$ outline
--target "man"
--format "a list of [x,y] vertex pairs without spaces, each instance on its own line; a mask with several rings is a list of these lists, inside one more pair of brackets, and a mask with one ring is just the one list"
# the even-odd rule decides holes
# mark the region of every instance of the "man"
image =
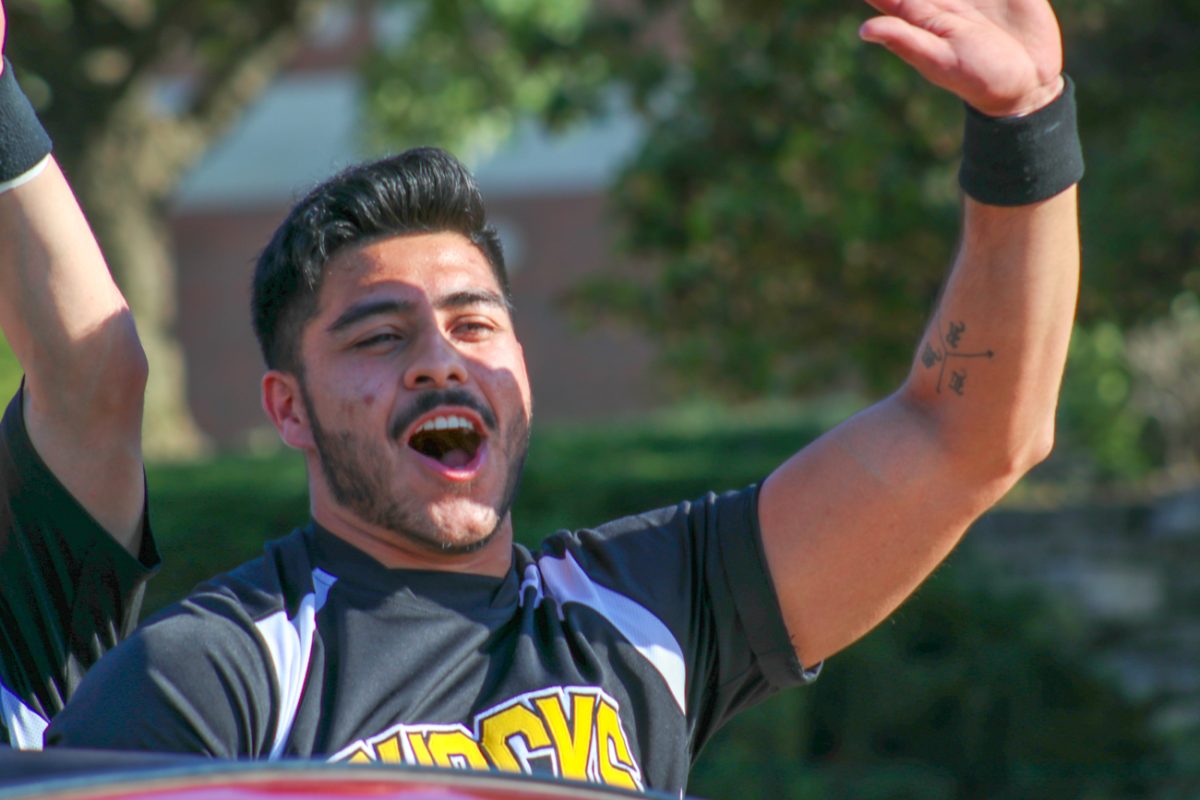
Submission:
[[[820,663],[884,619],[950,550],[970,523],[1048,452],[1077,287],[1078,251],[1074,184],[1081,173],[1069,88],[1063,81],[1058,26],[1045,0],[876,0],[881,16],[864,23],[862,38],[884,45],[969,105],[962,247],[908,379],[898,391],[801,450],[757,486],[551,537],[536,554],[514,544],[510,508],[527,442],[532,401],[520,345],[514,334],[502,257],[470,176],[444,152],[422,149],[349,170],[316,189],[295,207],[261,257],[255,275],[254,322],[269,370],[262,381],[263,406],[285,442],[305,453],[313,522],[268,546],[265,556],[210,582],[151,622],[99,663],[46,733],[47,744],[199,752],[222,757],[309,757],[546,772],[627,787],[681,792],[691,758],[724,719],[777,689],[813,678]],[[28,194],[56,191],[54,173],[29,182]]]
[[[24,382],[0,422],[0,747],[41,748],[43,729],[80,682],[85,670],[134,626],[145,579],[158,560],[146,523],[139,434],[146,365],[127,307],[110,276],[60,171],[34,147],[0,147],[0,326],[26,372]],[[6,137],[30,111],[18,93],[9,63],[0,63],[0,130]],[[4,13],[0,6],[0,47],[4,40]]]

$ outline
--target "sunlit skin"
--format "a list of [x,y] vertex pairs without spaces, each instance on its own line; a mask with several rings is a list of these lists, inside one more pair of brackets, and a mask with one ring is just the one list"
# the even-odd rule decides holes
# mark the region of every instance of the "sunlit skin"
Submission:
[[[513,526],[505,504],[511,494],[527,441],[532,399],[522,351],[498,283],[481,251],[456,232],[391,237],[339,253],[330,263],[320,293],[317,313],[303,328],[300,345],[304,376],[273,370],[263,376],[263,405],[286,443],[306,454],[313,518],[325,528],[387,566],[458,571],[501,576],[509,569]],[[481,451],[467,464],[446,466],[415,451],[407,442],[421,421],[438,414],[460,416],[486,431]],[[335,467],[359,501],[342,502],[324,466]],[[440,401],[432,411],[415,405],[430,394]],[[441,402],[446,393],[466,393],[449,405]]]

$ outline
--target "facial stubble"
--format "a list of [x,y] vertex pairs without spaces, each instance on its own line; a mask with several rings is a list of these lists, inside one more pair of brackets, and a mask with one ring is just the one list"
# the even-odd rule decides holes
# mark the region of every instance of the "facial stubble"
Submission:
[[[380,451],[389,446],[408,446],[393,437],[387,441],[366,437],[349,430],[331,431],[322,425],[302,377],[300,391],[309,419],[323,476],[335,500],[363,521],[423,547],[444,554],[468,554],[486,547],[499,531],[510,510],[519,486],[529,442],[530,429],[528,417],[520,410],[506,422],[502,441],[497,442],[495,426],[490,426],[488,443],[493,454],[503,456],[506,465],[505,484],[498,504],[493,509],[495,524],[484,536],[466,541],[455,538],[454,532],[439,529],[431,514],[404,502],[390,486],[391,476],[381,471],[378,466],[389,462]],[[432,391],[419,403],[432,409],[440,405],[465,404],[477,408],[478,401],[465,402],[461,393]],[[474,481],[450,487],[448,493],[470,495]],[[484,408],[484,419],[494,416]],[[393,420],[392,429],[403,427]]]

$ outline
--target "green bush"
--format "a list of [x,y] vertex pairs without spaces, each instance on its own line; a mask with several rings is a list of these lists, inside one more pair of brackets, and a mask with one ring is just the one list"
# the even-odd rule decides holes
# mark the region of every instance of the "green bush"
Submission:
[[270,455],[246,455],[224,456],[205,462],[147,466],[151,519],[165,564],[147,588],[147,612],[183,595],[198,582],[259,555],[266,541],[283,535],[308,519],[307,487],[302,457],[292,452],[281,452]]
[[1146,448],[1147,417],[1130,403],[1133,382],[1126,350],[1126,336],[1115,324],[1105,322],[1089,326],[1077,326],[1074,332],[1058,410],[1058,459],[1071,479],[1089,484],[1099,481],[1128,480],[1142,478],[1160,464]]
[[701,797],[728,798],[754,785],[754,797],[955,800],[971,798],[1121,798],[1154,796],[1168,767],[1162,746],[1152,737],[1147,709],[1129,701],[1090,669],[1087,654],[1078,648],[1069,621],[1032,596],[1001,597],[983,590],[979,569],[960,556],[939,572],[885,624],[832,660],[814,686],[790,691],[734,721],[710,744],[696,766],[689,791]]

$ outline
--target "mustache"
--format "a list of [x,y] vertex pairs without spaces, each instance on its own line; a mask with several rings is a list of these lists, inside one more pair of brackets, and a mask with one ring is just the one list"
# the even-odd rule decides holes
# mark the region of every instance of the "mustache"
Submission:
[[389,432],[393,439],[397,439],[420,417],[441,406],[458,406],[468,408],[479,415],[488,431],[495,432],[497,428],[497,421],[493,412],[473,395],[463,389],[445,389],[443,390],[431,390],[419,396],[410,407],[399,413],[392,421]]

